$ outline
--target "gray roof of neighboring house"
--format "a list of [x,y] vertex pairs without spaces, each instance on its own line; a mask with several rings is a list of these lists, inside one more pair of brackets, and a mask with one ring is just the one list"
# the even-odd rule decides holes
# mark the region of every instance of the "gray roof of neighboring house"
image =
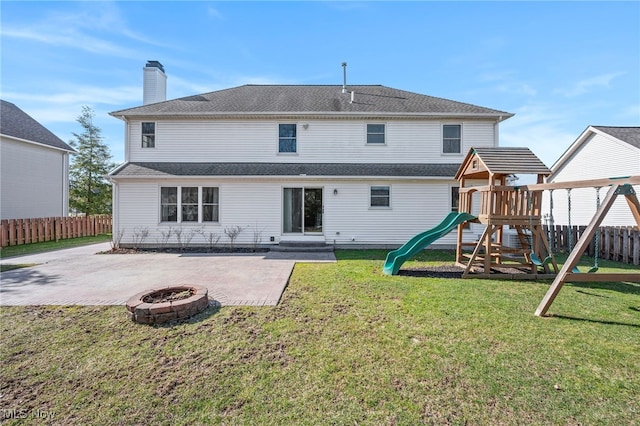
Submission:
[[592,126],[592,127],[608,134],[637,148],[640,148],[640,127],[625,127],[603,126]]
[[460,164],[389,164],[331,163],[200,163],[148,162],[134,162],[124,164],[111,173],[112,177],[211,176],[287,176],[350,177],[448,177],[452,178]]
[[73,148],[71,147],[34,119],[12,103],[0,99],[1,108],[0,113],[0,134],[16,138],[38,143],[67,151],[74,152]]
[[[231,115],[311,115],[315,114],[336,115],[355,115],[372,114],[438,116],[471,116],[494,117],[502,120],[510,117],[514,114],[483,107],[396,89],[379,85],[347,85],[347,93],[342,93],[342,85],[244,85],[223,90],[116,111],[109,114],[116,117],[129,116],[208,116]],[[351,103],[351,92],[355,100]]]

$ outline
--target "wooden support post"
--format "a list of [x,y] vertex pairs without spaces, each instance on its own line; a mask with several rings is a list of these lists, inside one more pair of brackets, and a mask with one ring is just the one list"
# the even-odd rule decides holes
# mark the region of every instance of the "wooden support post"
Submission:
[[[541,302],[540,303],[535,313],[536,316],[544,316],[565,282],[570,277],[570,273],[577,265],[581,256],[588,246],[593,236],[611,207],[615,199],[623,185],[613,185],[608,192],[585,231],[570,254],[565,263]],[[631,199],[629,205],[639,206],[637,197],[633,193],[625,194],[627,200]],[[607,278],[611,278],[611,274],[607,274]],[[597,274],[593,274],[592,277],[597,277]],[[624,278],[629,278],[626,274]]]
[[625,197],[634,218],[638,227],[640,227],[640,204],[636,195],[632,193],[633,194],[625,194]]
[[473,252],[463,273],[462,278],[466,278],[470,271],[474,261],[476,258],[482,246],[482,243],[489,230],[491,226],[487,225],[482,235],[479,239]]

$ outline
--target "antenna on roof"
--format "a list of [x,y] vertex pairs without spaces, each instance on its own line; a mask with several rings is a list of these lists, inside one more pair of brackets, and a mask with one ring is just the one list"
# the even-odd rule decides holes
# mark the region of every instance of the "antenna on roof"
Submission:
[[342,62],[343,72],[343,82],[342,93],[346,93],[346,70],[347,64],[346,62]]

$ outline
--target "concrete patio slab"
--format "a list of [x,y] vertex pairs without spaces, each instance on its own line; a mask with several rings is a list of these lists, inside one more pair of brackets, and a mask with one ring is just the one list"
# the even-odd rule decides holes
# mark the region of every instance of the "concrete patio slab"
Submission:
[[296,262],[336,262],[334,253],[282,253],[236,254],[184,254],[162,253],[96,254],[110,249],[109,242],[51,252],[1,259],[0,264],[37,264],[30,267],[0,273],[0,305],[124,305],[129,297],[144,290],[184,284],[207,286],[211,301],[223,306],[236,305],[260,306],[277,304],[287,284]]

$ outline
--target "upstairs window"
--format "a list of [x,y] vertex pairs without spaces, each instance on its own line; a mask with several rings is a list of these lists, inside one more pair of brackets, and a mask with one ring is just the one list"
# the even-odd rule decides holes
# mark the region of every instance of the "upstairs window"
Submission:
[[460,154],[461,152],[461,125],[443,125],[443,153]]
[[370,207],[390,207],[390,186],[371,186],[370,191]]
[[297,153],[297,131],[296,124],[279,124],[279,144],[278,153]]
[[385,124],[367,124],[367,144],[385,144]]
[[155,148],[155,122],[142,122],[142,148]]

